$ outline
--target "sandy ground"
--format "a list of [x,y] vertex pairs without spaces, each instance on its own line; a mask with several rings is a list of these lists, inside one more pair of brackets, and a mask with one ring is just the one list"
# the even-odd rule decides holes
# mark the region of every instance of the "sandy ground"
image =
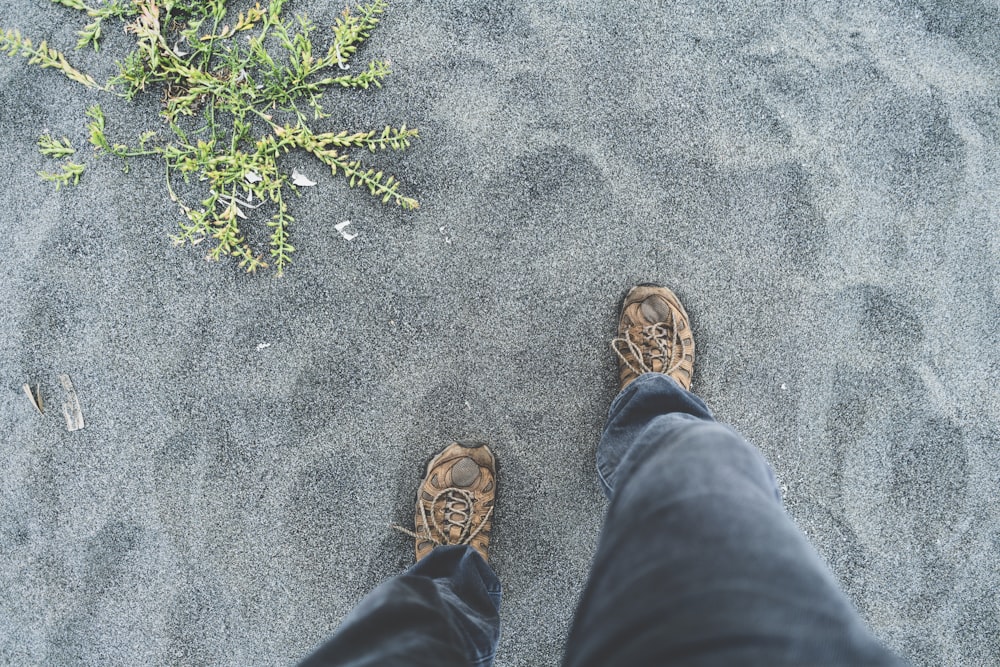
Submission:
[[[423,141],[388,163],[423,205],[415,214],[382,207],[294,155],[287,164],[316,172],[319,184],[294,203],[296,263],[285,277],[249,276],[168,243],[177,219],[156,162],[135,161],[127,176],[113,160],[92,160],[83,185],[56,193],[33,172],[53,165],[33,145],[44,128],[84,146],[83,109],[103,100],[112,132],[128,138],[156,122],[156,101],[131,107],[14,60],[0,60],[0,339],[0,468],[0,664],[274,665],[292,662],[323,640],[367,590],[410,564],[412,544],[387,525],[407,521],[422,460],[453,437],[487,437],[503,463],[492,560],[505,585],[500,667],[556,665],[606,509],[594,476],[593,453],[616,382],[608,346],[618,296],[634,281],[656,279],[676,287],[693,318],[700,352],[694,386],[716,413],[760,447],[774,464],[789,508],[880,638],[918,665],[992,665],[1000,661],[1000,512],[1000,344],[997,265],[1000,254],[1000,9],[994,0],[808,2],[525,3],[397,0],[361,55],[392,58],[395,73],[381,92],[340,97],[342,126],[364,128],[402,122],[421,128]],[[0,23],[69,49],[83,23],[73,11],[38,0],[13,0],[0,7]],[[69,434],[58,412],[60,372],[73,376],[88,426]],[[75,59],[103,80],[128,42],[115,32],[101,53]],[[38,382],[53,409],[38,417],[20,391],[23,381]],[[290,7],[330,23],[340,4],[301,0]],[[360,236],[347,242],[331,226],[349,218]]]

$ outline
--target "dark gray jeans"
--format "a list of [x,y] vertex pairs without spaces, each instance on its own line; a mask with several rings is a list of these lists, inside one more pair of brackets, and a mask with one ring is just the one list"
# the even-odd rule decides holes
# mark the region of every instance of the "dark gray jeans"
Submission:
[[[565,666],[722,665],[893,665],[905,663],[875,640],[826,567],[782,507],[771,469],[757,450],[729,428],[716,423],[704,403],[665,375],[641,375],[614,400],[597,454],[598,477],[611,502],[589,578],[566,646]],[[346,618],[334,636],[302,664],[309,665],[490,665],[499,636],[500,583],[488,565],[470,547],[441,547],[403,574],[379,586]]]

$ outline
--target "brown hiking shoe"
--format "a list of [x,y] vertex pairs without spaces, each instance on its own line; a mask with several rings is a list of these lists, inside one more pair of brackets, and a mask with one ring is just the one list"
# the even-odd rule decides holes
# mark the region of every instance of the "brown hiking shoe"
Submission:
[[617,336],[610,344],[619,357],[620,381],[620,390],[624,388],[641,374],[651,372],[667,374],[686,389],[690,389],[694,360],[694,342],[687,313],[674,293],[666,287],[648,283],[634,286],[623,299]]
[[496,465],[494,456],[484,442],[457,442],[451,444],[428,463],[426,473],[417,495],[415,518],[416,557],[418,561],[431,552],[435,546],[469,544],[486,560],[487,556],[496,488]]

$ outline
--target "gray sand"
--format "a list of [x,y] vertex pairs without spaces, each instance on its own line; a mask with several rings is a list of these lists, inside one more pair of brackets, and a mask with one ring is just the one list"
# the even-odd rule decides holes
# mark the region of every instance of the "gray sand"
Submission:
[[[410,563],[412,544],[387,525],[408,520],[421,461],[452,438],[476,436],[491,440],[503,466],[492,562],[506,586],[498,666],[557,664],[606,509],[594,476],[593,453],[616,383],[608,345],[618,296],[634,281],[656,279],[676,287],[693,318],[700,352],[694,386],[721,419],[736,426],[772,460],[792,513],[881,639],[919,665],[988,665],[1000,662],[1000,512],[1000,373],[997,259],[1000,255],[1000,10],[993,0],[822,3],[666,2],[621,8],[612,3],[427,2],[397,0],[361,57],[390,57],[396,71],[382,92],[343,97],[345,125],[362,128],[400,121],[421,128],[423,140],[388,163],[424,206],[415,214],[384,208],[299,156],[287,164],[314,172],[320,184],[294,203],[296,263],[285,278],[251,277],[168,243],[177,218],[156,162],[136,161],[127,177],[113,160],[91,161],[84,185],[55,193],[33,173],[51,165],[33,146],[43,128],[85,145],[82,111],[103,99],[112,131],[131,136],[155,121],[155,101],[129,107],[16,60],[0,59],[0,212],[2,421],[0,527],[0,664],[286,665],[322,641],[366,592]],[[68,48],[83,23],[73,11],[33,0],[13,0],[0,7],[0,23]],[[69,434],[58,412],[57,376],[74,377],[88,427]],[[125,51],[126,37],[114,33],[101,53],[75,57],[102,80]],[[289,4],[328,24],[342,4],[299,0]],[[52,409],[36,416],[19,387],[37,380]],[[348,218],[360,236],[348,243],[331,226]]]

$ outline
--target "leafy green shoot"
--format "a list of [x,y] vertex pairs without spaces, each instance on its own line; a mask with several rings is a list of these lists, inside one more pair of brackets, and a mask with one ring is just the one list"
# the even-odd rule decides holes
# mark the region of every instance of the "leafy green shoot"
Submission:
[[64,137],[60,140],[52,137],[50,133],[44,133],[38,140],[39,151],[44,155],[55,158],[62,158],[75,154],[75,149],[71,144],[68,138]]
[[86,169],[85,165],[77,163],[71,161],[67,161],[61,165],[61,170],[57,172],[43,171],[36,172],[45,181],[54,183],[57,191],[64,185],[75,185],[79,183],[81,177]]

